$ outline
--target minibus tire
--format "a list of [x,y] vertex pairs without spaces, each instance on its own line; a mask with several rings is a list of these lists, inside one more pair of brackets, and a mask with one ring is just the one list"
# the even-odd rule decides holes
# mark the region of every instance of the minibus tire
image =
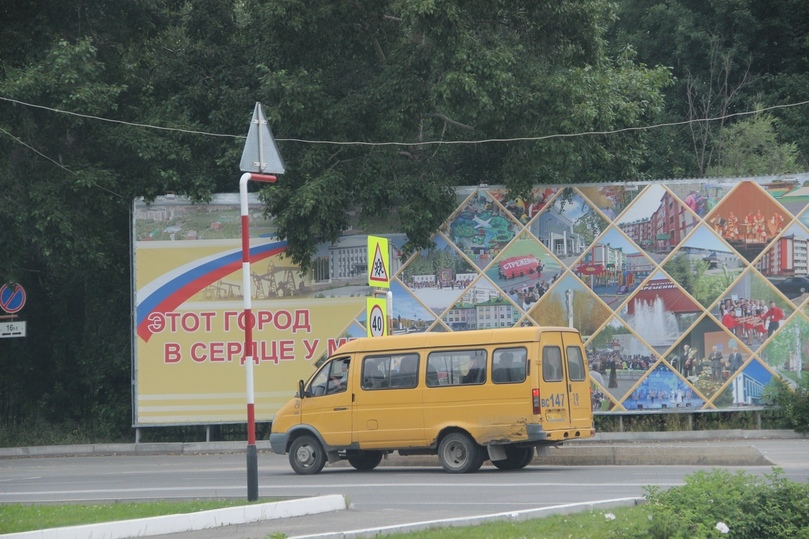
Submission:
[[326,461],[326,455],[323,448],[317,439],[309,435],[303,435],[294,439],[290,445],[289,456],[289,461],[292,468],[297,474],[304,475],[311,475],[319,473],[325,465]]
[[492,461],[492,464],[500,470],[516,470],[524,468],[533,461],[535,451],[534,447],[521,447],[505,446],[506,460]]
[[347,457],[349,464],[358,471],[370,471],[376,468],[381,462],[384,454],[380,451],[362,451],[360,454]]
[[485,455],[482,447],[477,444],[469,435],[459,432],[452,432],[443,437],[439,445],[438,454],[439,460],[444,470],[450,473],[471,473],[479,470],[485,459]]

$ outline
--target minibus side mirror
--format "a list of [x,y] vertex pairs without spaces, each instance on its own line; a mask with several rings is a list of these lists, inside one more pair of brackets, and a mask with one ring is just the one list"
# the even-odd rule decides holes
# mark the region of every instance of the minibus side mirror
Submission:
[[303,398],[306,396],[304,390],[304,382],[302,379],[298,381],[298,396],[299,398]]

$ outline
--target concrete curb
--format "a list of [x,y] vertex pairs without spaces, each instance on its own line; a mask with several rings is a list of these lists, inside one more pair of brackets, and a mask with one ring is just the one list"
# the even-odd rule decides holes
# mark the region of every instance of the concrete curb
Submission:
[[682,443],[661,443],[640,445],[626,444],[583,444],[577,447],[564,446],[550,449],[541,456],[535,458],[532,464],[549,465],[679,465],[704,466],[769,466],[774,464],[763,456],[759,450],[748,445],[732,445],[732,451],[717,452],[715,448],[703,447],[698,445]]
[[[186,454],[246,452],[246,442],[195,442],[191,443],[175,442],[167,443],[138,443],[67,445],[0,448],[0,458],[8,458],[70,456],[133,455],[144,454]],[[257,441],[256,446],[258,451],[270,451],[269,441]]]
[[[223,453],[246,452],[246,441],[238,442],[193,442],[98,444],[0,448],[0,458],[9,458],[106,455],[173,454]],[[595,438],[569,441],[559,448],[553,448],[579,451],[588,445],[613,445],[617,443],[640,443],[693,442],[717,440],[790,439],[804,439],[808,437],[789,430],[738,430],[611,433],[598,433]],[[395,454],[383,461],[383,465],[401,465],[416,464],[422,460],[417,457],[399,457]],[[268,440],[261,440],[256,443],[258,452],[271,452]]]
[[84,539],[88,538],[119,539],[196,531],[224,526],[315,514],[346,509],[347,503],[343,495],[327,495],[317,497],[234,507],[191,513],[95,524],[38,530],[0,535],[4,539]]
[[555,506],[477,516],[418,522],[400,525],[311,535],[292,536],[287,539],[338,539],[368,537],[377,537],[393,533],[408,533],[430,529],[439,528],[472,526],[495,521],[522,521],[540,518],[558,514],[570,514],[584,511],[603,510],[617,507],[634,506],[644,503],[645,499],[640,497],[636,498],[633,497]]

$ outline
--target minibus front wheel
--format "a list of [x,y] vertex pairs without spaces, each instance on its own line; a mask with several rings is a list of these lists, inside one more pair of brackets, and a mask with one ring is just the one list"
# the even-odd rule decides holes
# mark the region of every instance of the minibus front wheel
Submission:
[[292,468],[297,474],[306,475],[311,475],[319,473],[325,465],[327,459],[325,451],[317,439],[309,435],[303,435],[294,439],[290,445],[289,456],[289,461]]
[[438,452],[439,461],[446,472],[453,473],[470,473],[479,470],[485,459],[485,454],[482,447],[477,444],[468,434],[460,432],[452,432],[443,437],[439,445]]

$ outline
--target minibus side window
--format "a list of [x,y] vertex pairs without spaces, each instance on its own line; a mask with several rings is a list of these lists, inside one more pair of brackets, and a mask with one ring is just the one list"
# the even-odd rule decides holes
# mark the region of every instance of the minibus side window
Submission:
[[350,358],[342,358],[333,360],[322,368],[313,379],[310,385],[310,393],[314,396],[319,396],[344,392],[347,388],[348,372]]
[[567,359],[569,376],[571,381],[581,381],[585,380],[584,372],[585,372],[583,359],[580,348],[575,346],[567,347]]
[[361,387],[366,390],[400,388],[415,388],[417,385],[419,358],[418,354],[405,354],[403,355],[367,356],[363,359],[362,368]]
[[486,367],[487,355],[484,349],[474,350],[442,351],[429,353],[427,361],[427,387],[450,386],[477,384],[483,384],[486,379]]
[[563,377],[561,352],[561,348],[557,346],[545,346],[543,349],[543,355],[542,368],[544,381],[549,382],[557,382],[562,381]]
[[494,351],[492,363],[492,381],[495,383],[517,383],[525,381],[526,375],[526,367],[527,353],[525,348],[507,348],[503,349],[498,349]]

